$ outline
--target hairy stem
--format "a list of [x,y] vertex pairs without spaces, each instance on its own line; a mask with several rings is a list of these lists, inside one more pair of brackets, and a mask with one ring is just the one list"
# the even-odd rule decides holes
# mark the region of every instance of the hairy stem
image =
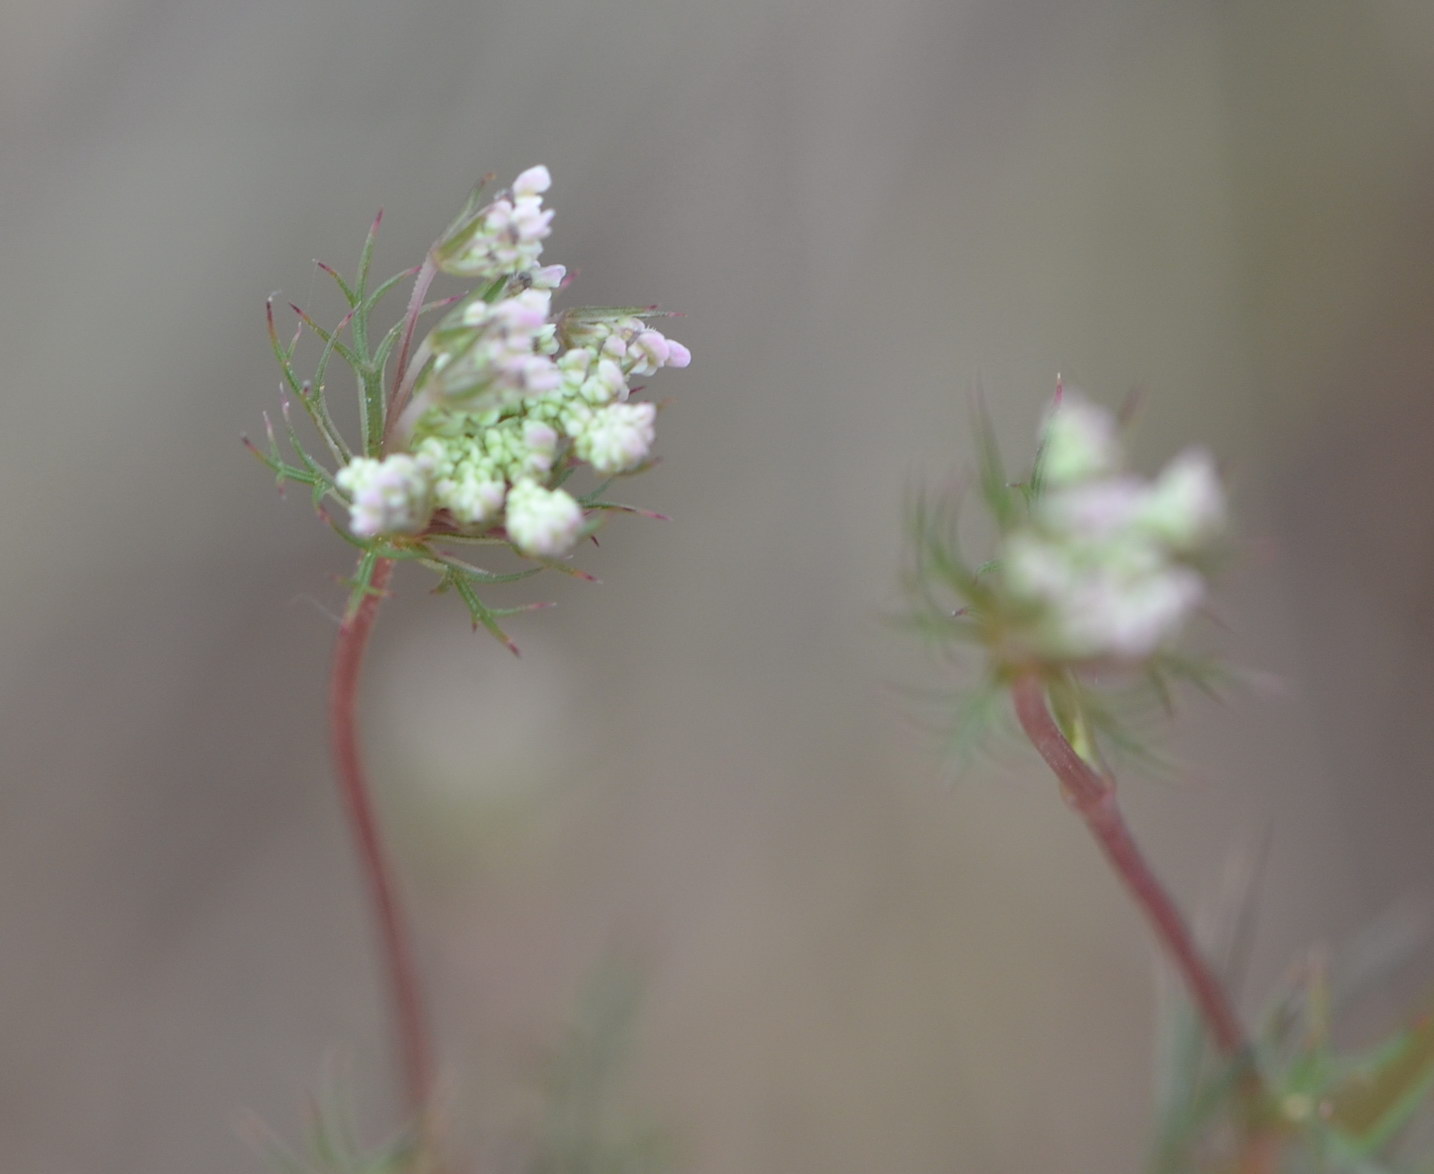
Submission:
[[1274,1169],[1278,1148],[1277,1135],[1260,1124],[1266,1089],[1254,1064],[1251,1046],[1223,984],[1202,956],[1181,913],[1141,853],[1119,807],[1112,778],[1094,769],[1073,747],[1047,708],[1045,684],[1037,673],[1027,672],[1017,677],[1012,687],[1015,709],[1023,730],[1057,777],[1067,803],[1081,816],[1114,870],[1136,902],[1183,981],[1218,1050],[1239,1069],[1239,1085],[1243,1101],[1245,1141],[1240,1170],[1255,1174]]
[[378,560],[371,579],[372,592],[346,614],[339,630],[332,667],[329,710],[331,742],[338,782],[368,890],[385,961],[407,1105],[415,1121],[423,1121],[433,1082],[433,1060],[421,993],[408,932],[385,851],[359,748],[357,701],[362,662],[384,590],[394,568],[391,560]]

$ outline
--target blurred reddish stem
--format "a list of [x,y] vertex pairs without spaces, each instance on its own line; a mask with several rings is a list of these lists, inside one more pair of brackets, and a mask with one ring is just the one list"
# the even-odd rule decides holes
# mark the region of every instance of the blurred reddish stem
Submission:
[[393,569],[391,560],[378,560],[371,579],[372,592],[347,613],[339,629],[332,668],[329,712],[332,750],[339,783],[379,932],[381,949],[385,959],[408,1108],[417,1123],[424,1120],[433,1081],[433,1057],[409,935],[387,859],[359,749],[357,714],[357,696],[363,659],[376,615]]
[[405,318],[402,342],[394,372],[395,388],[386,414],[385,441],[399,418],[411,397],[417,373],[410,379],[408,370],[418,319],[422,311],[427,293],[439,271],[431,253],[425,259],[416,276]]
[[1224,986],[1201,955],[1183,917],[1141,853],[1118,805],[1114,780],[1096,770],[1077,753],[1047,708],[1045,683],[1036,672],[1021,673],[1011,687],[1016,711],[1023,730],[1057,777],[1067,803],[1080,815],[1115,871],[1140,908],[1181,977],[1216,1046],[1239,1070],[1246,1134],[1240,1170],[1252,1174],[1273,1170],[1278,1150],[1278,1135],[1260,1125],[1266,1098],[1263,1082],[1254,1064],[1251,1046]]

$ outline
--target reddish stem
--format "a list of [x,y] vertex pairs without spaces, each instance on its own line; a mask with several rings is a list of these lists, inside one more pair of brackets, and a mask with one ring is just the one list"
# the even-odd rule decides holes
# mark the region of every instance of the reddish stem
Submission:
[[1012,686],[1016,711],[1024,731],[1060,781],[1066,801],[1080,815],[1145,916],[1185,982],[1217,1046],[1229,1059],[1244,1060],[1249,1044],[1223,986],[1198,951],[1184,918],[1141,854],[1118,806],[1113,780],[1093,769],[1074,749],[1046,707],[1044,684],[1036,674],[1021,675]]
[[1072,746],[1047,708],[1045,684],[1037,673],[1027,672],[1017,676],[1012,688],[1016,712],[1023,730],[1059,780],[1065,800],[1081,816],[1114,869],[1139,906],[1183,980],[1218,1049],[1238,1068],[1242,1105],[1243,1144],[1237,1168],[1244,1174],[1268,1174],[1276,1168],[1280,1147],[1279,1134],[1264,1117],[1265,1085],[1254,1065],[1252,1048],[1224,987],[1200,953],[1183,916],[1142,855],[1118,806],[1113,779],[1093,768]]
[[332,750],[340,789],[367,885],[385,959],[408,1108],[416,1121],[423,1121],[433,1082],[433,1058],[410,940],[387,859],[359,748],[357,716],[357,696],[363,658],[383,593],[394,567],[391,560],[378,560],[371,579],[372,592],[347,613],[339,629],[332,668],[329,713]]
[[408,367],[417,326],[427,293],[438,272],[436,263],[430,253],[419,268],[406,313],[402,340],[394,373],[395,387],[386,413],[385,441],[413,392],[413,380],[409,378]]

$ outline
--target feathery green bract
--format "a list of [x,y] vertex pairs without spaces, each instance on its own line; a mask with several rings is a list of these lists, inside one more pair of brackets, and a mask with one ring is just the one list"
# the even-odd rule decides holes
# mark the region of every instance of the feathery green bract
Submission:
[[659,1174],[672,1168],[671,1146],[665,1136],[653,1130],[634,1125],[621,1114],[614,1094],[632,1038],[640,991],[637,974],[628,967],[607,961],[588,982],[565,1040],[551,1057],[544,1074],[544,1111],[522,1166],[523,1174]]

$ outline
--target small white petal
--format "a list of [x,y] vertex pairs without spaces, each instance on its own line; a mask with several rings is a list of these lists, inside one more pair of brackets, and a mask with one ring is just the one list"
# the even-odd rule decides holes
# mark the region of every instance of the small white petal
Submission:
[[519,196],[540,194],[549,190],[551,183],[551,176],[547,166],[537,165],[520,173],[511,187],[515,195]]

